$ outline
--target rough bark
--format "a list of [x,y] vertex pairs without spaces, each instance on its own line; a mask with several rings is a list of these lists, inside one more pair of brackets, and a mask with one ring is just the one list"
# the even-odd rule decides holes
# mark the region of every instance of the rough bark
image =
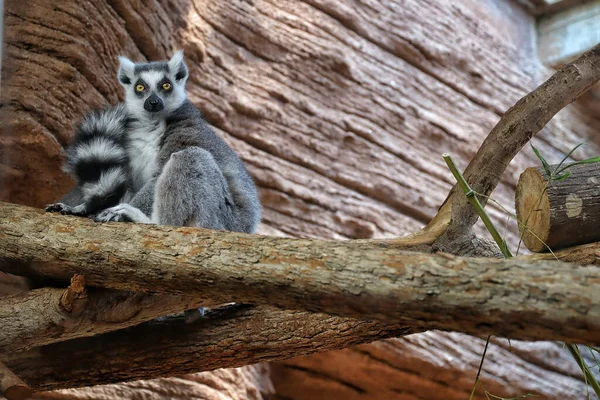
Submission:
[[[473,190],[488,197],[498,184],[508,165],[525,144],[547,124],[553,116],[588,90],[600,79],[600,43],[571,63],[567,64],[532,92],[526,95],[507,111],[486,138],[475,156],[464,171],[465,178]],[[446,202],[452,202],[451,221],[444,236],[451,238],[465,236],[477,220],[478,216],[464,195],[459,192],[459,188],[455,186]],[[482,204],[487,203],[487,197],[481,197]]]
[[0,324],[2,331],[0,338],[0,349],[4,352],[19,351],[43,345],[80,337],[86,337],[121,329],[170,314],[179,313],[192,308],[210,305],[202,295],[195,298],[190,296],[162,294],[146,294],[101,290],[92,290],[87,294],[84,304],[78,304],[78,310],[69,310],[65,308],[64,296],[69,290],[52,288],[34,289],[27,293],[0,298]]
[[[530,251],[537,252],[559,249],[576,245],[600,241],[600,232],[597,228],[600,222],[600,207],[598,185],[600,181],[600,163],[591,163],[571,167],[566,171],[572,175],[562,180],[549,180],[543,168],[528,168],[522,174],[519,180],[515,197],[515,206],[517,219],[521,222],[519,228],[523,238],[523,242]],[[551,165],[550,170],[555,171],[558,165]]]
[[0,359],[34,389],[43,390],[75,387],[176,375],[285,359],[327,350],[338,349],[387,338],[405,335],[414,332],[410,327],[371,321],[361,321],[305,312],[293,312],[267,308],[256,308],[249,306],[231,306],[226,308],[213,310],[194,324],[186,324],[182,318],[171,318],[150,322],[118,332],[53,344],[25,352],[0,355]]
[[86,219],[49,214],[37,209],[0,203],[0,267],[5,272],[67,280],[74,273],[84,275],[89,285],[132,291],[157,291],[203,295],[214,301],[248,303],[323,312],[358,318],[398,322],[429,329],[451,330],[479,335],[492,334],[511,338],[537,340],[559,340],[596,344],[600,342],[600,283],[596,278],[600,271],[596,266],[585,267],[551,261],[535,262],[520,259],[498,260],[408,252],[396,248],[383,241],[328,241],[278,238],[219,231],[119,223],[98,224]]

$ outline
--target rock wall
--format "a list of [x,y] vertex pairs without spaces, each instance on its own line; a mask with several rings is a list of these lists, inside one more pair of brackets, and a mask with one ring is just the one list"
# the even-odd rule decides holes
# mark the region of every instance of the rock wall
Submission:
[[[7,0],[2,78],[2,133],[0,137],[0,199],[37,206],[54,201],[74,183],[60,171],[64,146],[70,142],[73,124],[88,110],[123,98],[115,76],[119,53],[136,60],[162,59],[182,47],[191,70],[188,95],[219,133],[241,154],[260,188],[264,211],[261,234],[342,239],[398,236],[420,229],[434,214],[454,182],[439,155],[448,151],[463,168],[504,111],[551,73],[536,60],[534,20],[510,0],[459,0],[447,3],[434,0],[374,1],[333,0],[267,1],[168,0],[162,1],[118,0],[92,1]],[[282,399],[334,398],[463,399],[473,381],[483,346],[480,341],[461,335],[432,333],[281,363],[271,367],[277,396]],[[483,380],[493,394],[545,393],[548,398],[581,398],[583,383],[574,371],[551,366],[562,361],[562,351],[542,343],[529,352],[509,352],[503,344],[492,346]],[[534,142],[551,162],[581,141],[589,143],[578,156],[594,156],[600,147],[597,101],[592,98],[564,109]],[[170,390],[188,393],[189,381],[174,379],[46,395],[55,398],[170,398]],[[513,162],[493,197],[511,210],[517,174],[537,161],[527,148]],[[222,373],[231,374],[232,387],[255,387],[252,367],[241,371],[200,374],[218,382]],[[492,204],[492,216],[504,226],[506,213]],[[225,387],[217,384],[223,398],[236,398]],[[263,371],[261,385],[268,388],[270,373]],[[252,389],[255,399],[272,392]],[[198,398],[210,398],[207,390],[199,389]],[[509,242],[515,244],[514,228],[509,228]]]

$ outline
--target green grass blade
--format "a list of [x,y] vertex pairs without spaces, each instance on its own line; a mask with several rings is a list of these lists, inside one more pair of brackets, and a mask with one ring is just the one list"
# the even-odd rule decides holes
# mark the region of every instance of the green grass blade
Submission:
[[593,163],[598,162],[600,162],[600,156],[596,156],[598,157],[594,157],[579,161],[574,162],[569,164],[565,166],[561,169],[555,173],[559,174],[563,172],[567,169],[577,165]]
[[530,145],[535,154],[541,162],[544,169],[548,177],[551,177],[552,175],[552,171],[551,173],[550,167],[546,160],[542,157],[538,150],[531,143]]
[[557,172],[563,164],[573,153],[576,150],[581,146],[584,144],[582,143],[580,143],[574,147],[561,161],[555,169],[554,174],[558,173]]

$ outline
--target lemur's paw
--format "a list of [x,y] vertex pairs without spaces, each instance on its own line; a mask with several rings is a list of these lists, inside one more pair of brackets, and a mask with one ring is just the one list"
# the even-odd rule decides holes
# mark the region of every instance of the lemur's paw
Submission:
[[[94,219],[97,222],[133,222],[134,218],[128,204],[121,204],[104,210],[97,215]],[[124,207],[128,205],[129,207]]]
[[97,222],[108,222],[112,221],[119,222],[130,222],[147,224],[151,223],[150,218],[143,213],[140,209],[126,203],[123,203],[107,209],[98,214],[94,219]]

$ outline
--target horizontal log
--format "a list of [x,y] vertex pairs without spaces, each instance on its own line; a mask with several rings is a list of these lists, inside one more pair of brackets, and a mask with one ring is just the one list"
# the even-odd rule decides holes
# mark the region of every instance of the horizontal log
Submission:
[[[600,199],[598,185],[600,181],[600,163],[591,163],[571,167],[566,171],[572,174],[564,180],[549,180],[546,172],[541,168],[528,168],[521,175],[518,182],[515,198],[516,215],[519,222],[519,229],[525,245],[530,251],[539,252],[564,248],[576,245],[600,241],[600,232],[597,228],[600,223]],[[550,171],[555,171],[558,165],[552,165]]]
[[209,305],[205,298],[201,296],[194,297],[170,294],[148,294],[101,290],[91,290],[77,311],[66,309],[64,298],[68,290],[53,288],[34,289],[26,293],[0,298],[0,324],[2,331],[0,338],[0,352],[22,351],[30,348],[76,338],[92,336],[133,326],[159,317],[182,312],[189,309]]
[[171,318],[153,321],[121,331],[49,345],[25,352],[0,355],[0,359],[34,389],[38,391],[85,386],[177,375],[286,359],[309,354],[349,347],[382,339],[406,335],[414,332],[410,327],[378,322],[340,318],[327,315],[295,311],[286,311],[265,307],[242,306],[225,307],[207,312],[204,318],[192,324],[185,323],[182,318]]
[[86,219],[47,214],[40,210],[0,202],[0,267],[3,271],[17,274],[67,279],[75,273],[84,275],[88,284],[122,290],[201,294],[214,301],[248,303],[319,312],[363,319],[371,319],[404,324],[422,329],[452,330],[478,335],[489,334],[527,340],[560,340],[578,343],[600,343],[600,268],[578,266],[555,261],[534,261],[523,259],[499,260],[459,257],[443,254],[428,254],[402,251],[383,241],[333,241],[280,238],[187,228],[116,223],[98,224]]
[[558,260],[579,265],[600,265],[600,242],[592,243],[576,246],[551,253],[535,253],[522,257],[531,260]]

